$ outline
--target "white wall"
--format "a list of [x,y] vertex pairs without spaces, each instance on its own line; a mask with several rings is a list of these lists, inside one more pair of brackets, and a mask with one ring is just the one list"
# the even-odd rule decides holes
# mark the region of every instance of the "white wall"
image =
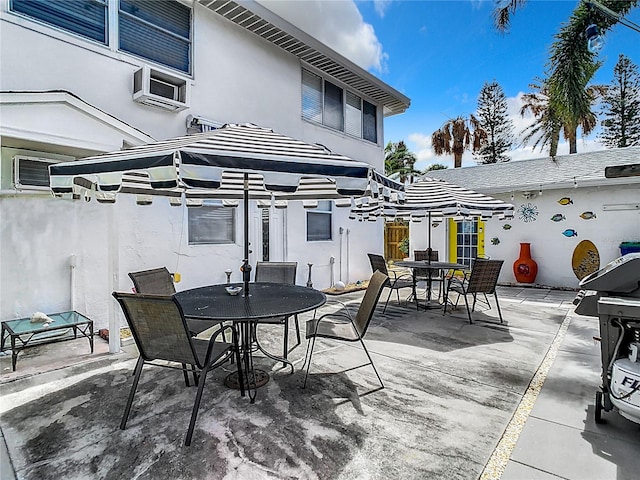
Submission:
[[[620,204],[638,205],[640,201],[640,185],[636,183],[627,185],[544,190],[542,195],[526,201],[518,192],[511,201],[510,194],[492,196],[515,205],[517,213],[512,220],[503,221],[493,218],[485,222],[485,254],[491,258],[505,260],[500,279],[502,283],[516,283],[512,267],[519,255],[521,242],[531,243],[532,257],[538,265],[538,272],[535,283],[541,285],[568,288],[578,288],[579,281],[572,270],[572,256],[575,248],[581,240],[591,240],[598,249],[601,267],[620,256],[619,244],[624,241],[640,241],[640,209],[618,210],[603,210],[603,205]],[[444,223],[432,231],[432,248],[439,250],[441,258],[448,258],[448,232]],[[426,221],[411,224],[411,250],[426,248]],[[529,203],[538,209],[536,221],[526,222],[518,218],[517,210],[521,205]],[[571,198],[573,204],[561,205],[557,201],[565,196]],[[567,237],[561,233],[568,229],[574,229],[578,234],[574,237]],[[597,216],[586,221],[579,215],[591,211]],[[559,222],[553,222],[550,218],[559,213],[567,218]],[[491,238],[499,239],[499,245],[492,245]],[[504,224],[512,225],[508,231],[503,228]]]
[[[3,12],[0,34],[0,88],[5,91],[67,90],[92,105],[159,140],[185,134],[186,116],[190,114],[224,122],[252,122],[308,142],[324,144],[335,151],[381,167],[383,163],[382,134],[378,146],[301,120],[301,68],[300,61],[196,4],[194,68],[191,108],[174,114],[132,102],[132,75],[144,62],[140,59],[83,41]],[[0,231],[0,320],[29,316],[36,311],[52,312],[71,309],[70,254],[76,254],[76,308],[94,319],[96,328],[105,328],[114,302],[110,295],[114,289],[129,291],[131,285],[126,272],[164,265],[183,274],[178,290],[225,280],[224,269],[232,268],[234,280],[239,281],[243,246],[242,207],[237,208],[237,243],[220,246],[187,245],[186,208],[171,207],[162,199],[147,207],[137,206],[132,198],[119,196],[116,206],[54,199],[45,194],[14,193],[7,187],[14,153],[47,155],[46,145],[20,143],[20,149],[11,149],[11,141],[3,138],[0,203],[1,226]],[[292,202],[286,212],[286,228],[274,242],[288,245],[285,261],[298,261],[298,284],[307,283],[307,263],[313,263],[312,280],[315,288],[330,287],[330,257],[335,257],[335,280],[339,276],[340,227],[350,230],[349,281],[364,280],[371,275],[366,253],[383,251],[382,222],[361,224],[348,220],[348,210],[335,209],[332,242],[305,242],[306,214],[300,203]],[[77,116],[67,115],[66,133],[81,132]],[[343,238],[344,256],[346,251],[346,234]],[[343,256],[343,269],[346,277],[346,260]]]

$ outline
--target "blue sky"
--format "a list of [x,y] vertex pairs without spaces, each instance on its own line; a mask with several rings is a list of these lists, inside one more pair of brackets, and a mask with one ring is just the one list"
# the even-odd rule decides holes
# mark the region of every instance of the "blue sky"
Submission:
[[[265,5],[300,28],[313,35],[410,98],[411,106],[406,113],[385,119],[385,142],[404,140],[419,159],[418,168],[423,168],[434,162],[452,166],[452,158],[435,157],[430,146],[430,135],[448,119],[475,112],[479,92],[485,81],[495,80],[504,88],[517,133],[531,121],[519,117],[520,96],[534,79],[544,74],[549,48],[562,24],[568,20],[579,0],[530,0],[513,16],[510,33],[504,35],[495,31],[492,21],[493,0],[357,0],[311,0],[283,1],[261,0]],[[622,52],[640,67],[640,33],[618,24],[605,36],[605,46],[598,58],[604,62],[594,80],[599,83],[610,83],[618,56]],[[546,152],[532,151],[530,147],[519,147],[511,154],[514,160],[544,156]],[[578,143],[578,152],[603,148],[592,135]],[[640,25],[640,8],[635,8],[627,18]],[[466,154],[462,165],[475,165],[473,158]],[[561,143],[558,154],[568,154],[568,145]]]

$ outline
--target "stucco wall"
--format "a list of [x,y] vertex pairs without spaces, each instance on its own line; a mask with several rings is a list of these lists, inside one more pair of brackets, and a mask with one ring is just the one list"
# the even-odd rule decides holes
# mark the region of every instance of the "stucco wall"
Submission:
[[[485,222],[485,254],[494,259],[505,259],[499,282],[516,283],[511,266],[519,256],[521,242],[530,242],[532,256],[539,266],[535,284],[567,288],[578,288],[579,281],[572,269],[572,257],[575,248],[581,240],[589,240],[594,243],[599,252],[601,267],[620,256],[619,244],[624,241],[640,241],[640,210],[631,206],[640,204],[640,188],[637,184],[545,190],[541,196],[526,200],[517,192],[512,201],[509,195],[492,195],[516,206],[516,215],[512,220],[503,221],[493,218]],[[448,228],[444,223],[432,231],[432,247],[448,255]],[[411,234],[412,248],[426,248],[426,222],[411,223]],[[538,213],[534,221],[526,222],[519,218],[517,211],[522,206],[530,203]],[[623,210],[605,210],[602,205],[627,204],[630,208]],[[577,236],[566,237],[562,232],[570,228],[577,232]],[[580,217],[583,212],[593,212],[596,217],[588,220]],[[557,202],[564,197],[570,198],[572,203],[563,206]],[[566,218],[556,223],[550,219],[556,214],[560,214]],[[498,238],[499,244],[492,244],[492,238]],[[503,228],[506,223],[512,227],[507,230]]]
[[[252,122],[308,142],[323,144],[335,151],[380,167],[383,163],[381,124],[379,130],[379,146],[301,120],[301,66],[298,60],[196,4],[194,31],[194,75],[192,81],[191,108],[174,114],[132,102],[132,75],[145,61],[100,47],[4,13],[0,33],[0,88],[4,91],[68,90],[90,104],[159,140],[185,134],[188,114],[223,122]],[[115,289],[127,291],[132,287],[126,272],[165,265],[183,275],[178,290],[223,281],[225,268],[233,269],[233,279],[239,281],[243,242],[241,208],[237,208],[236,244],[219,246],[187,245],[186,208],[171,207],[163,199],[145,207],[136,206],[133,199],[120,196],[115,206],[55,199],[45,195],[11,191],[10,184],[12,158],[15,153],[47,156],[46,144],[21,144],[19,149],[5,148],[12,145],[3,140],[0,203],[1,226],[0,231],[0,320],[31,315],[35,311],[53,312],[72,308],[70,255],[76,255],[75,307],[95,320],[97,329],[106,327],[115,303],[109,294]],[[297,284],[307,283],[307,263],[313,263],[312,280],[315,288],[328,288],[331,277],[330,257],[335,257],[334,280],[339,279],[340,244],[342,239],[343,277],[346,277],[346,235],[339,236],[339,228],[349,229],[349,281],[369,278],[371,272],[365,253],[383,251],[383,225],[348,221],[348,210],[334,210],[332,242],[306,242],[306,214],[301,205],[293,201],[285,213],[274,211],[272,226],[272,260],[298,261]],[[62,114],[56,117],[69,137],[84,131],[78,124],[82,116]],[[259,212],[252,204],[251,231],[253,245],[260,244]],[[261,248],[254,248],[253,265]]]

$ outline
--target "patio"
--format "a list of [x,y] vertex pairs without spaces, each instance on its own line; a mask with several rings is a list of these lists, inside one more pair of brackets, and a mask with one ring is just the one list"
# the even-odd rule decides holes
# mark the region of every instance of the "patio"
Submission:
[[[593,420],[594,393],[599,385],[599,345],[591,338],[598,333],[597,319],[573,314],[573,292],[501,286],[499,293],[505,324],[500,326],[495,309],[474,314],[475,324],[469,324],[463,307],[444,317],[440,311],[417,312],[412,305],[399,305],[392,299],[384,315],[380,301],[365,340],[386,388],[380,391],[371,367],[348,371],[367,360],[358,345],[330,342],[318,342],[307,388],[302,390],[305,343],[290,355],[297,368],[293,375],[259,356],[255,363],[271,372],[271,381],[258,391],[255,405],[222,385],[223,369],[213,370],[207,383],[191,447],[182,446],[196,389],[184,387],[180,372],[151,369],[144,371],[126,431],[118,428],[132,379],[131,375],[137,353],[131,343],[119,355],[107,355],[106,342],[96,337],[96,354],[90,357],[85,339],[35,348],[20,355],[17,372],[10,372],[10,357],[1,357],[0,425],[7,448],[2,458],[2,478],[39,479],[103,478],[374,479],[452,479],[499,478],[633,479],[639,470],[640,428],[616,413],[605,413],[606,425],[596,425]],[[279,349],[278,328],[261,327],[261,342]],[[337,298],[357,305],[364,292],[353,292]]]

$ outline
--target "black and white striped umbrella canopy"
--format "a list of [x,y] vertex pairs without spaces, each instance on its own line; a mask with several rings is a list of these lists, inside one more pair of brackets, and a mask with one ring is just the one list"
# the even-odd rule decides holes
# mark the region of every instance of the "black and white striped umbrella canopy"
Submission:
[[[358,197],[384,198],[391,202],[402,201],[404,186],[376,172],[371,165],[332,152],[322,145],[306,143],[252,124],[230,124],[212,131],[134,147],[76,161],[50,165],[50,187],[55,194],[82,193],[93,191],[98,201],[114,202],[116,193],[138,194],[139,203],[149,203],[152,197],[159,195],[173,197],[176,202],[185,194],[188,203],[190,199],[243,199],[246,192],[254,200],[316,200],[346,197]],[[249,179],[245,189],[245,173]]]
[[363,217],[407,218],[418,219],[428,216],[435,217],[489,217],[496,215],[513,216],[514,206],[500,200],[459,186],[442,180],[428,177],[424,177],[417,182],[408,186],[405,191],[404,204],[394,204],[389,202],[373,200],[368,202],[362,202],[352,210],[352,215]]

